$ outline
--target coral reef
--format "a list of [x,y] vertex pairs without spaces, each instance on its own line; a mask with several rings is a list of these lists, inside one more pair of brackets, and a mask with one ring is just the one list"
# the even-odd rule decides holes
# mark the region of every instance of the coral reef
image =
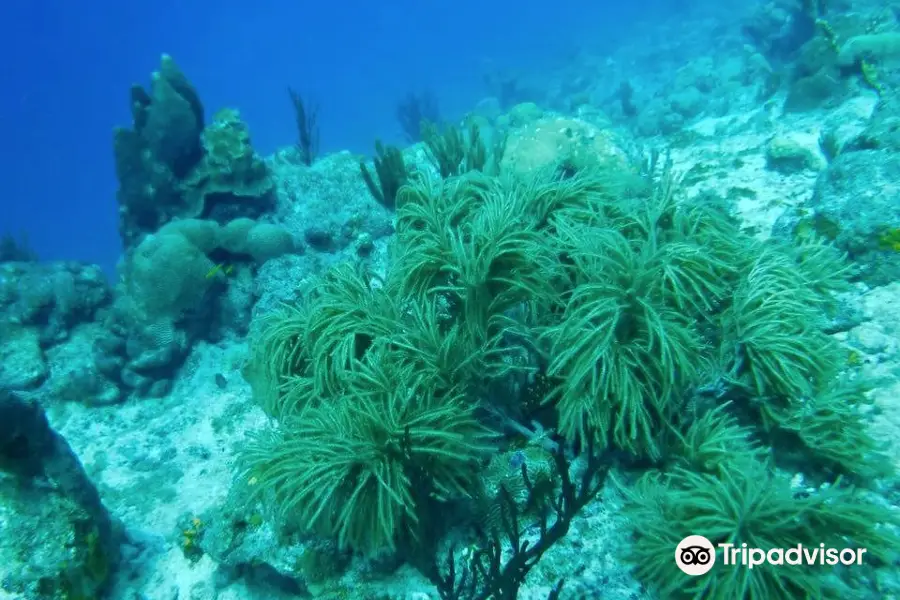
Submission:
[[271,207],[271,181],[265,164],[252,150],[247,127],[236,111],[228,109],[219,111],[208,126],[204,120],[204,110],[197,92],[169,55],[162,55],[160,71],[154,72],[149,92],[136,84],[132,89],[132,129],[118,128],[114,134],[114,149],[119,187],[120,234],[127,249],[132,248],[146,236],[175,218],[195,218],[232,219],[243,216],[256,218]]
[[[578,169],[562,158],[554,168],[526,176],[491,177],[476,170],[437,179],[423,172],[399,190],[397,233],[390,266],[381,277],[344,266],[330,270],[304,301],[271,316],[256,339],[254,356],[245,371],[258,402],[278,425],[256,437],[245,454],[247,481],[282,528],[297,528],[373,557],[396,552],[438,583],[443,598],[481,598],[504,588],[511,599],[522,581],[500,542],[482,541],[477,555],[491,563],[475,573],[442,575],[416,559],[436,548],[450,525],[440,515],[471,521],[464,499],[486,497],[481,482],[491,449],[504,451],[522,429],[507,424],[532,421],[559,432],[547,441],[555,446],[616,448],[626,465],[649,460],[664,477],[675,477],[689,463],[703,473],[730,444],[756,459],[765,477],[780,478],[767,456],[834,485],[809,496],[825,507],[829,488],[861,513],[840,530],[860,543],[870,540],[888,558],[892,537],[852,525],[897,524],[897,516],[843,485],[838,477],[879,477],[880,447],[866,434],[864,414],[848,410],[835,420],[827,416],[843,402],[827,394],[839,376],[839,347],[824,331],[832,291],[844,288],[843,275],[849,272],[837,250],[819,241],[762,243],[743,233],[729,212],[685,199],[667,167],[641,176],[638,164],[623,169],[606,161]],[[534,555],[524,560],[530,565],[558,538],[545,522]],[[514,550],[519,547],[519,524],[502,521]],[[803,501],[783,500],[786,514],[805,514]],[[503,485],[497,499],[508,515],[514,504]],[[746,430],[715,423],[724,416],[745,423]],[[797,586],[806,589],[839,585],[818,579]],[[755,450],[750,437],[765,445],[765,453]],[[714,504],[697,507],[701,520]],[[636,488],[635,505],[649,493]]]
[[[132,125],[114,136],[123,253],[118,281],[109,286],[94,266],[37,262],[25,245],[4,237],[0,253],[0,413],[0,595],[30,600],[106,598],[441,600],[627,598],[890,598],[900,595],[898,494],[900,366],[900,217],[897,213],[898,83],[896,10],[876,0],[841,2],[777,0],[763,4],[690,3],[668,18],[657,15],[603,51],[586,47],[537,73],[488,73],[492,94],[459,120],[422,123],[434,106],[412,95],[399,114],[410,148],[377,143],[375,161],[346,152],[318,155],[316,112],[292,91],[298,143],[263,159],[253,149],[248,126],[234,108],[206,114],[197,91],[167,55],[147,88],[132,88]],[[807,551],[829,560],[851,552],[859,564],[731,566],[724,558]],[[686,575],[681,544],[701,534],[718,563],[704,575]]]
[[[15,574],[2,581],[3,591],[21,597],[80,598],[98,597],[106,591],[120,559],[121,532],[101,501],[98,492],[65,439],[50,426],[44,411],[37,402],[25,400],[0,389],[0,474],[12,476],[0,478],[0,519],[4,524],[4,537],[19,542],[19,553],[0,552],[4,566]],[[34,483],[43,480],[51,482],[53,487],[43,487]],[[39,534],[31,527],[34,521],[41,524]],[[13,545],[6,545],[3,550],[11,549]]]

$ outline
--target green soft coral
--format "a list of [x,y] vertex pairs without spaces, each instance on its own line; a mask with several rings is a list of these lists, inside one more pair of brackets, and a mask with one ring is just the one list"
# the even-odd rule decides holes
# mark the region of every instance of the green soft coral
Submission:
[[768,449],[753,438],[753,432],[750,427],[742,426],[734,416],[728,412],[732,407],[728,404],[723,404],[708,411],[691,422],[683,432],[676,429],[670,451],[675,460],[675,464],[695,473],[721,474],[737,457],[750,458],[762,462],[768,458]]
[[488,453],[490,432],[478,423],[461,395],[436,397],[408,367],[394,363],[388,355],[376,350],[354,368],[355,377],[341,396],[325,406],[310,407],[301,414],[285,419],[279,429],[259,437],[247,452],[250,480],[261,492],[272,494],[284,520],[337,539],[340,546],[374,553],[418,537],[420,519],[432,498],[450,498],[470,495],[476,488],[479,463]]
[[[271,499],[284,520],[340,540],[342,545],[370,552],[397,546],[420,531],[433,514],[426,504],[478,494],[487,456],[504,450],[487,428],[535,420],[555,444],[593,442],[733,487],[730,459],[763,463],[771,455],[783,458],[783,432],[793,435],[790,449],[821,460],[814,464],[833,479],[868,452],[861,419],[842,439],[834,425],[842,418],[821,394],[834,382],[841,363],[837,344],[823,332],[831,292],[842,289],[847,268],[830,246],[808,238],[795,245],[753,241],[724,206],[707,197],[694,201],[682,197],[672,175],[637,180],[633,173],[540,171],[527,180],[472,173],[440,180],[418,175],[397,192],[397,227],[388,272],[379,278],[347,264],[330,270],[301,301],[273,317],[256,341],[248,373],[258,400],[278,424],[249,450],[251,480]],[[859,455],[839,454],[843,442],[858,444]],[[699,482],[686,476],[680,487]]]
[[773,548],[795,548],[799,543],[807,547],[867,548],[867,561],[889,562],[895,559],[898,539],[891,529],[900,523],[897,511],[877,505],[852,488],[834,486],[803,495],[793,492],[789,479],[773,473],[766,465],[746,456],[733,456],[730,465],[718,474],[697,473],[680,469],[668,474],[649,474],[627,492],[626,515],[634,526],[636,538],[630,552],[638,576],[664,597],[676,599],[726,598],[738,600],[774,600],[800,598],[841,598],[852,591],[840,578],[826,576],[834,567],[772,567],[765,565],[753,569],[728,567],[717,564],[712,575],[692,578],[681,572],[671,557],[679,542],[688,535],[702,535],[715,545],[728,543],[740,549],[742,544],[767,551]]
[[795,435],[805,450],[804,459],[812,461],[829,472],[865,482],[892,475],[894,471],[890,457],[884,453],[885,447],[871,436],[866,411],[872,404],[870,383],[857,376],[847,374],[837,379],[828,387],[785,414],[779,422],[779,428]]
[[736,288],[730,305],[721,317],[724,340],[723,348],[729,355],[731,383],[747,386],[757,398],[779,398],[787,400],[811,396],[836,374],[838,344],[823,332],[824,316],[821,299],[809,286],[788,255],[775,249],[764,249]]
[[662,452],[661,434],[679,409],[684,392],[704,370],[707,342],[699,325],[709,320],[722,301],[745,256],[733,240],[741,237],[724,216],[692,205],[677,206],[672,181],[650,190],[651,197],[625,197],[620,203],[598,194],[588,205],[554,215],[552,219],[559,254],[565,257],[572,289],[560,297],[559,320],[545,328],[541,336],[548,345],[548,375],[558,383],[548,398],[559,410],[560,430],[569,438],[582,437],[587,426],[601,436],[601,440],[633,453],[659,458]]
[[662,288],[665,280],[660,278],[652,257],[634,247],[615,230],[606,230],[593,235],[573,235],[570,255],[579,281],[564,305],[560,322],[548,328],[543,335],[549,344],[550,361],[547,374],[560,382],[549,398],[558,406],[561,431],[570,438],[583,437],[586,427],[596,431],[604,442],[610,441],[619,447],[639,454],[660,455],[656,433],[667,420],[676,396],[698,371],[702,343],[689,320],[663,301]]

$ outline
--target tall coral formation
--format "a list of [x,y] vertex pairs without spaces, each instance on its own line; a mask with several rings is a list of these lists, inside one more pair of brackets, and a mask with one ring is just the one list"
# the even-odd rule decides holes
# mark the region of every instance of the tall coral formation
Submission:
[[153,74],[149,92],[137,84],[131,89],[132,129],[117,128],[114,133],[114,150],[119,189],[120,234],[127,249],[133,248],[143,237],[175,218],[218,218],[226,220],[239,217],[257,217],[271,206],[272,182],[265,164],[252,149],[247,126],[233,109],[219,112],[211,124],[205,126],[203,106],[195,89],[168,55],[163,55],[159,71]]
[[153,231],[182,211],[181,179],[186,176],[203,156],[200,138],[204,123],[204,110],[196,91],[169,56],[163,55],[160,70],[153,74],[149,92],[139,85],[132,86],[131,95],[132,129],[118,128],[114,131],[114,148],[116,171],[119,182],[118,198],[120,217],[120,233],[127,248],[131,247],[146,231]]

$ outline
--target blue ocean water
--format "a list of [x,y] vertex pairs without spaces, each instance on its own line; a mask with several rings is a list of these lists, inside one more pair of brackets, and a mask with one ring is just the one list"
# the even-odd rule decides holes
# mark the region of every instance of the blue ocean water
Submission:
[[11,151],[0,167],[5,191],[0,214],[0,230],[26,234],[38,255],[53,260],[80,260],[100,264],[111,275],[121,250],[116,231],[115,179],[111,148],[111,128],[130,124],[127,90],[134,83],[148,84],[148,74],[157,68],[162,52],[172,55],[202,93],[208,107],[237,106],[251,128],[254,146],[264,155],[292,143],[295,134],[286,87],[296,87],[320,107],[322,151],[370,152],[373,138],[402,141],[394,114],[397,102],[409,92],[434,91],[444,115],[461,116],[488,92],[483,77],[493,70],[539,70],[541,65],[562,61],[581,46],[598,47],[613,45],[636,19],[667,8],[665,1],[638,6],[612,2],[559,1],[522,3],[446,2],[339,3],[278,0],[252,7],[237,1],[209,4],[168,0],[140,7],[106,0],[85,7],[61,0],[11,1],[0,6],[0,49],[7,58],[2,67],[4,87],[0,108]]

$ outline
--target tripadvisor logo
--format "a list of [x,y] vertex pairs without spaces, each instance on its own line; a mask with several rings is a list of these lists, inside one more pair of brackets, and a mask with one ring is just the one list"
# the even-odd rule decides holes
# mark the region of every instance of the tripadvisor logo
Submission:
[[678,567],[685,573],[692,576],[703,575],[712,569],[716,561],[716,553],[713,545],[705,536],[691,535],[683,539],[675,549],[675,561]]
[[[826,548],[824,544],[820,544],[816,547],[808,547],[801,544],[790,548],[774,548],[767,550],[748,547],[745,542],[738,547],[733,544],[722,543],[717,545],[722,551],[722,564],[730,566],[742,566],[752,569],[757,566],[767,564],[775,566],[822,565],[834,566],[840,564],[849,566],[862,564],[863,555],[868,551],[864,548]],[[712,569],[716,562],[716,548],[705,536],[691,535],[682,540],[677,546],[675,552],[675,561],[680,570],[691,576],[703,575]]]

